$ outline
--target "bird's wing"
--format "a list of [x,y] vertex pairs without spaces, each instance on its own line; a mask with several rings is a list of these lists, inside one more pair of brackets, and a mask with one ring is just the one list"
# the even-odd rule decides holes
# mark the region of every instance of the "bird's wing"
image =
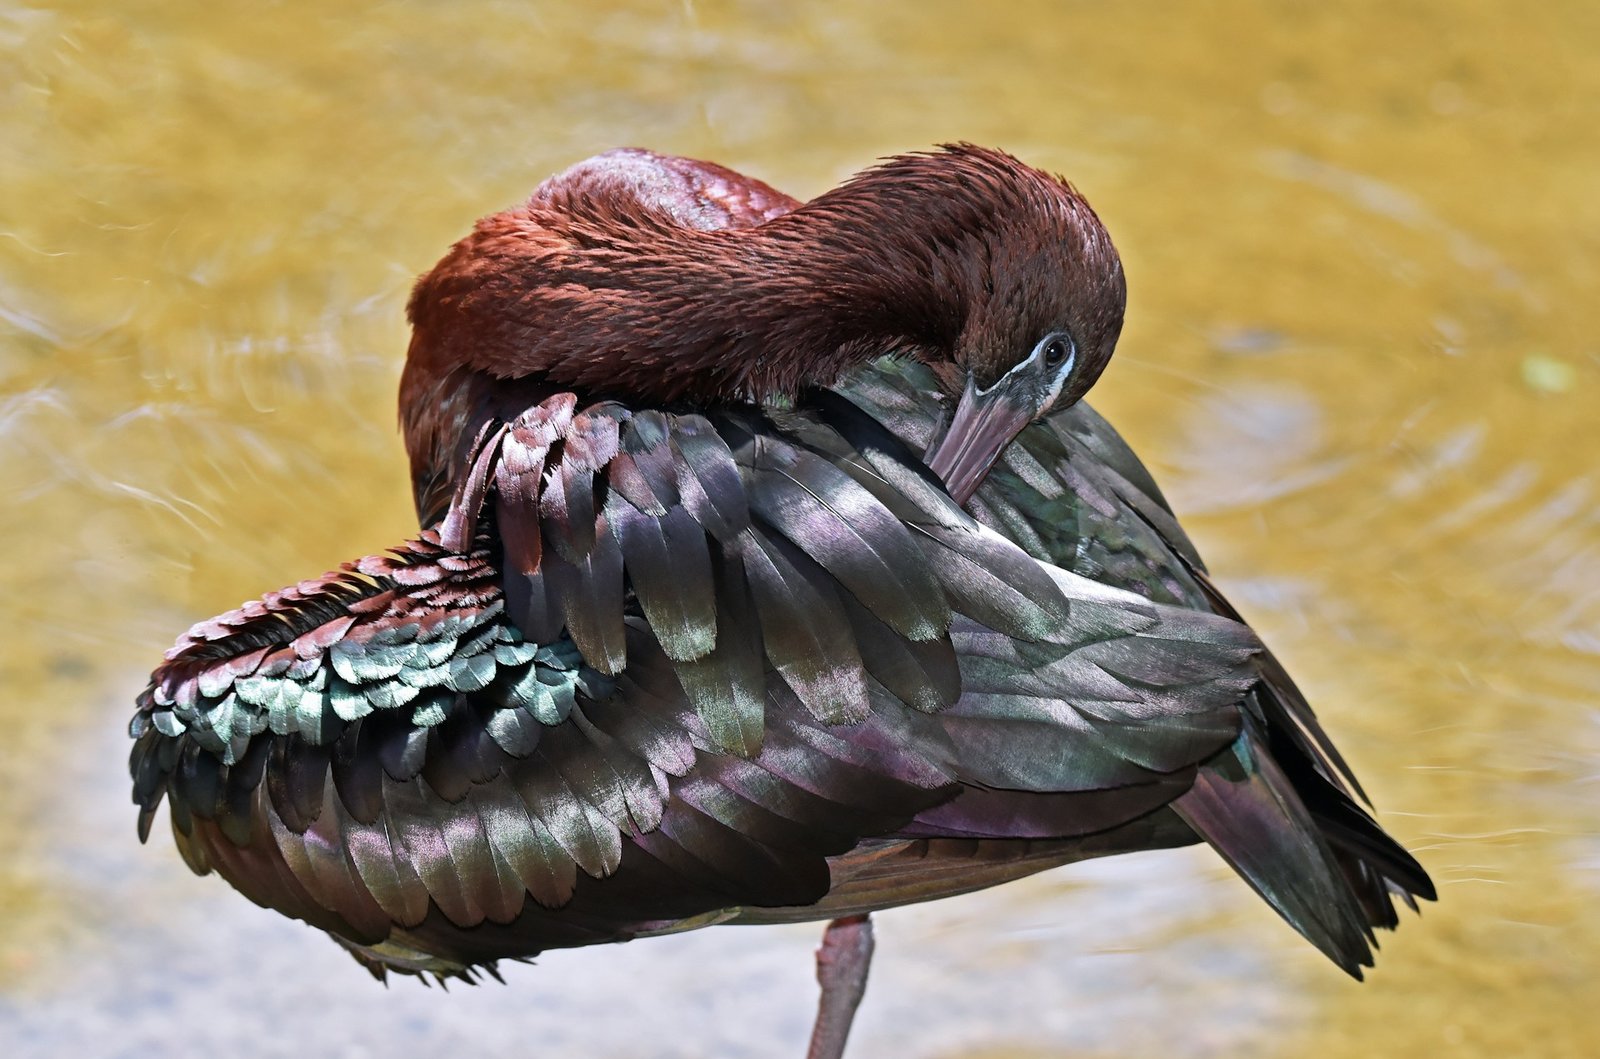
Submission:
[[[1153,604],[1040,564],[960,512],[902,444],[848,402],[826,398],[807,412],[681,415],[545,402],[485,431],[443,530],[197,626],[170,653],[140,700],[132,765],[143,828],[168,794],[180,845],[196,870],[217,869],[253,898],[366,945],[402,929],[413,945],[467,963],[638,933],[736,906],[810,905],[829,889],[828,860],[868,836],[890,834],[972,786],[1064,792],[1155,787],[1232,740],[1253,641],[1232,621]],[[1115,823],[1147,810],[1146,802],[1113,799]]]

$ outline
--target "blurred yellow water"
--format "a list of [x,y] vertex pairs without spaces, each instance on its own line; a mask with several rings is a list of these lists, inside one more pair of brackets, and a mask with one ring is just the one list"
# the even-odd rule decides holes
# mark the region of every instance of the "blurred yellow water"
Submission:
[[0,1032],[39,1054],[201,1054],[226,1038],[237,1055],[398,1053],[455,1034],[570,1055],[798,1054],[809,1002],[805,931],[729,930],[546,959],[502,989],[442,997],[403,984],[384,994],[319,938],[236,901],[217,880],[191,880],[163,839],[136,847],[117,734],[142,674],[187,623],[405,536],[412,528],[393,413],[408,282],[477,216],[515,201],[548,172],[618,143],[711,158],[809,196],[882,154],[955,138],[997,144],[1075,179],[1123,248],[1132,290],[1123,350],[1093,396],[1151,462],[1221,580],[1299,676],[1384,812],[1441,883],[1442,901],[1392,937],[1368,985],[1345,983],[1201,852],[1054,872],[998,892],[889,915],[855,1053],[954,1056],[1328,1055],[1586,1056],[1600,1039],[1600,319],[1600,7],[1587,0],[1542,3],[1027,3],[341,4],[0,4],[0,523],[6,618],[1,649]]

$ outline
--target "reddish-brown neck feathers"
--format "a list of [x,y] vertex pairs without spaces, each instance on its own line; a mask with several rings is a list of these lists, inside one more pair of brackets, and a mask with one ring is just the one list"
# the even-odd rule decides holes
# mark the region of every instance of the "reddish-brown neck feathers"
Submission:
[[[1061,310],[1064,293],[1085,303],[1075,313],[1114,342],[1121,318],[1121,273],[1115,252],[1094,214],[1071,187],[1000,152],[965,145],[894,158],[806,204],[717,166],[629,150],[593,158],[544,184],[527,204],[486,218],[417,284],[408,309],[414,328],[401,402],[412,414],[447,377],[466,371],[504,379],[536,379],[591,396],[660,403],[751,399],[828,383],[863,359],[898,350],[925,359],[945,376],[997,376]],[[1094,334],[1077,338],[1093,356]]]

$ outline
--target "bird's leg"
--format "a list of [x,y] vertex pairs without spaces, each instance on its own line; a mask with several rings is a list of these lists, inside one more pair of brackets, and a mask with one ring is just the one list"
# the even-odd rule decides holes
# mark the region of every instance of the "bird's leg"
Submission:
[[817,954],[817,976],[821,989],[819,1008],[806,1059],[838,1059],[842,1056],[855,1012],[863,996],[874,946],[873,927],[869,916],[864,914],[836,919],[828,924]]

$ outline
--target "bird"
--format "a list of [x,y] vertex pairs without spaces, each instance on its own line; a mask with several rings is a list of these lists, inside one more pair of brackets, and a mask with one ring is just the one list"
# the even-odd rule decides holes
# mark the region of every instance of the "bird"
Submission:
[[544,181],[524,203],[483,219],[414,285],[399,407],[420,531],[416,537],[193,626],[167,653],[136,702],[130,768],[142,842],[165,801],[178,850],[196,874],[215,872],[252,901],[326,931],[370,971],[476,981],[503,960],[720,924],[825,921],[811,1059],[842,1056],[873,953],[871,913],[988,887],[1087,858],[1205,842],[1311,945],[1358,979],[1397,907],[1437,898],[1425,869],[1374,820],[1357,780],[1286,671],[1222,595],[1149,473],[1111,425],[1082,400],[1116,349],[1127,300],[1121,260],[1098,216],[1072,184],[998,150],[963,143],[888,158],[806,203],[717,164],[629,148],[599,154]]

